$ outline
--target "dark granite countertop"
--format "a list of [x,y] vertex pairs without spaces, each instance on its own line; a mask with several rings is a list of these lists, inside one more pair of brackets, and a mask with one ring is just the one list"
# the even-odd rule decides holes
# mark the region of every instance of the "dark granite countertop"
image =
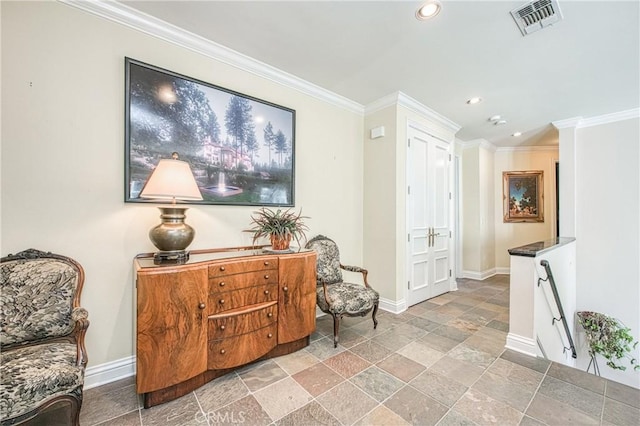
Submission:
[[536,242],[522,246],[510,249],[508,251],[510,255],[520,256],[527,257],[534,257],[557,246],[565,245],[576,240],[572,237],[559,237],[557,238],[548,240]]

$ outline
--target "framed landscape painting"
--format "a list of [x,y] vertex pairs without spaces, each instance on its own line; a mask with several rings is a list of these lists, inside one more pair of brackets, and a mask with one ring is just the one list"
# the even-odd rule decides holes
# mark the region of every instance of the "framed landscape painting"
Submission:
[[282,206],[294,206],[295,111],[290,109],[125,57],[125,202],[153,202],[139,198],[140,192],[159,160],[171,158],[172,152],[177,152],[180,159],[189,163],[203,198],[194,204]]
[[543,171],[511,171],[509,172],[503,172],[503,186],[504,222],[544,222],[543,189]]

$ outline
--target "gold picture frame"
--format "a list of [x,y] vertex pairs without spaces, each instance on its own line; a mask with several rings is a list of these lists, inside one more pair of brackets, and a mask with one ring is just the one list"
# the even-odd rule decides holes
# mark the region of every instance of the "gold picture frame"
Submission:
[[507,223],[528,222],[536,223],[544,221],[543,171],[505,171],[503,174],[503,205],[504,215],[503,222]]

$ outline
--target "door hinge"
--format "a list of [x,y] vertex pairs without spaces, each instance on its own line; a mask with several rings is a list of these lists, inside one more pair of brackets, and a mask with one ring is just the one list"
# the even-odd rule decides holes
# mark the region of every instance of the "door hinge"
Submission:
[[410,144],[411,140],[409,137],[408,142],[408,147],[410,147]]
[[410,195],[410,186],[406,187],[408,188],[408,195]]
[[452,231],[449,231],[449,237],[452,238]]
[[452,275],[452,271],[450,268],[449,273],[450,278]]
[[453,193],[449,192],[449,200],[453,199],[452,198],[452,194]]
[[410,242],[410,234],[407,234],[407,241]]
[[449,161],[452,161],[452,157],[450,153],[449,156]]
[[410,289],[410,281],[406,282],[408,283],[408,289]]

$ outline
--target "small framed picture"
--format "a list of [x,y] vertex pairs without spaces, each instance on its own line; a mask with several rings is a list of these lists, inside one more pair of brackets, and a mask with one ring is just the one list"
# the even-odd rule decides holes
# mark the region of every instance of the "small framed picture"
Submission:
[[503,188],[504,222],[544,222],[543,187],[543,171],[507,171],[503,173]]

